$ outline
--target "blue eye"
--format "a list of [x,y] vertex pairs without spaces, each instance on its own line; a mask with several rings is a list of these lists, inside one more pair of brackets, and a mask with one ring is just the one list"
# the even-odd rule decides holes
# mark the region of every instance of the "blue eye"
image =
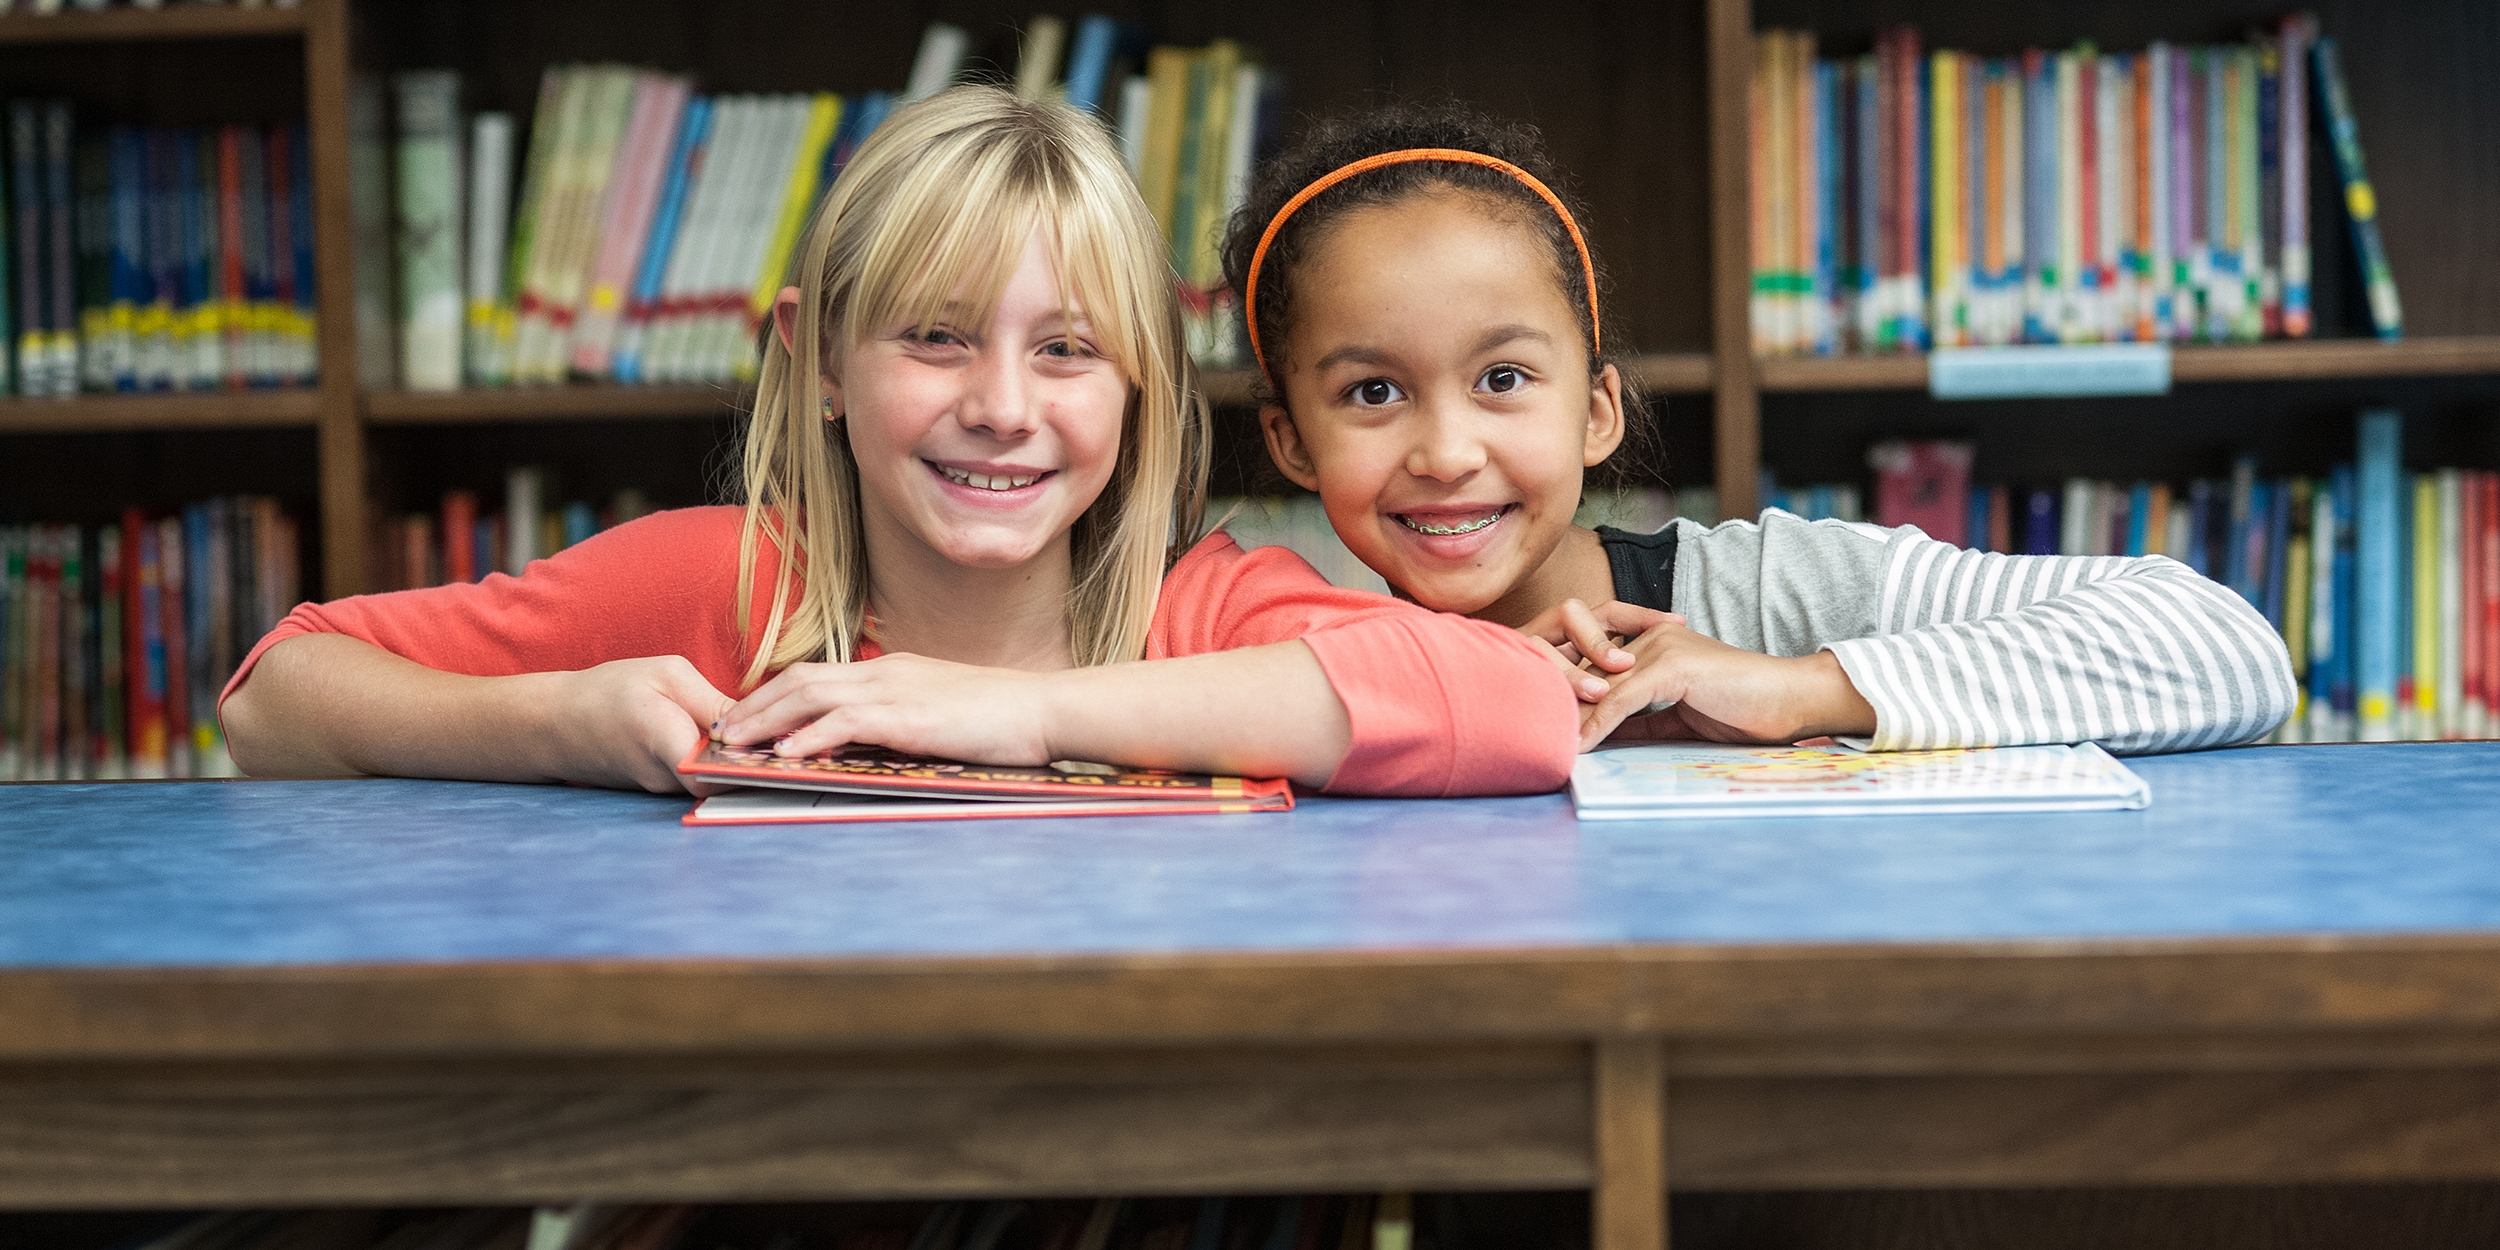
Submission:
[[1395,384],[1384,379],[1374,378],[1356,383],[1349,393],[1356,405],[1370,407],[1384,406],[1403,398],[1403,394]]
[[1497,365],[1488,369],[1480,379],[1478,384],[1482,389],[1495,394],[1511,393],[1525,386],[1527,379],[1523,371],[1512,365]]

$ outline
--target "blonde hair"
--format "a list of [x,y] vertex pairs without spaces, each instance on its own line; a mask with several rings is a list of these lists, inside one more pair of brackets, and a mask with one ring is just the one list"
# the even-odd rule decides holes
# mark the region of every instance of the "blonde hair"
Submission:
[[1210,419],[1184,346],[1176,284],[1158,228],[1099,121],[1064,105],[1023,100],[996,88],[967,85],[896,111],[863,143],[830,189],[796,251],[791,282],[800,292],[790,350],[769,327],[742,459],[746,502],[736,593],[742,633],[748,632],[758,552],[767,539],[783,553],[769,612],[745,679],[748,686],[794,661],[852,659],[867,628],[869,580],[856,467],[846,438],[819,412],[821,344],[840,358],[878,329],[910,319],[925,328],[962,292],[982,308],[994,308],[1037,226],[1056,263],[1063,306],[1087,316],[1102,348],[1125,372],[1130,390],[1113,477],[1072,528],[1071,650],[1080,666],[1141,659],[1161,580],[1173,559],[1200,535],[1206,486]]

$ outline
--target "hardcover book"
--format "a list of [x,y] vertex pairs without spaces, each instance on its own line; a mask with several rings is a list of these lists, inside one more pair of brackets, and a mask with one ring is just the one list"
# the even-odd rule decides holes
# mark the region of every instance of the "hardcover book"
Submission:
[[1664,743],[1616,747],[1580,756],[1570,787],[1579,820],[2130,810],[2149,806],[2150,792],[2143,780],[2095,744],[1866,753],[1839,746],[1755,747],[1694,743]]
[[733,747],[706,740],[677,767],[682,777],[743,787],[703,799],[682,820],[687,825],[1164,814],[1223,814],[1291,810],[1291,785],[1282,779],[1245,779],[1064,761],[1043,767],[994,767],[898,753],[875,747],[855,746],[804,757],[780,758],[767,747]]

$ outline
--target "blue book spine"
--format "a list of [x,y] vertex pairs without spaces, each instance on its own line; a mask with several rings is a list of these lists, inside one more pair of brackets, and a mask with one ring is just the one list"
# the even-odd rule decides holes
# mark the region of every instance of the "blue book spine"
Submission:
[[1968,493],[1966,533],[1966,548],[1973,550],[1986,550],[1988,543],[1990,492],[1986,487],[1972,486]]
[[2056,555],[2059,550],[2057,503],[2055,496],[2047,490],[2034,489],[2028,496],[2021,552],[2027,555]]
[[1837,61],[1821,60],[1813,62],[1815,105],[1818,113],[1816,163],[1817,229],[1813,296],[1817,309],[1815,353],[1828,356],[1840,350],[1839,252],[1841,197],[1841,111]]
[[567,505],[562,515],[564,540],[567,547],[580,543],[595,535],[598,531],[596,514],[586,501],[574,501]]
[[2268,483],[2270,504],[2267,522],[2267,563],[2263,610],[2270,624],[2281,634],[2286,626],[2288,561],[2288,545],[2292,527],[2292,488],[2288,478]]
[[2026,53],[2025,64],[2025,234],[2027,286],[2023,320],[2023,340],[2044,345],[2054,341],[2052,319],[2046,315],[2045,292],[2057,256],[2056,208],[2058,190],[2057,139],[2057,111],[2048,58]]
[[1878,262],[1882,226],[1880,136],[1881,118],[1879,103],[1880,61],[1872,57],[1861,60],[1855,77],[1856,215],[1856,291],[1865,311],[1861,313],[1859,350],[1872,350],[1881,336],[1877,321],[1877,289],[1882,277]]
[[2213,567],[2208,548],[2208,536],[2210,525],[2211,483],[2203,478],[2191,482],[2187,504],[2190,510],[2189,547],[2183,558],[2189,567],[2201,575],[2212,576]]
[[290,150],[288,205],[296,308],[307,319],[314,317],[317,304],[316,278],[317,268],[313,258],[313,234],[308,127],[299,124],[286,127]]
[[2129,556],[2144,556],[2147,550],[2149,517],[2151,502],[2151,484],[2140,480],[2131,487],[2125,553]]
[[24,100],[10,105],[10,188],[12,192],[18,285],[17,354],[19,393],[31,395],[48,393],[46,285],[44,278],[43,196],[40,169],[40,116],[36,103]]
[[2359,613],[2357,601],[2357,481],[2353,464],[2337,464],[2331,474],[2336,536],[2332,573],[2335,615],[2334,644],[2330,659],[2329,706],[2338,714],[2349,718],[2355,711],[2355,682]]
[[2344,188],[2344,200],[2375,329],[2380,338],[2395,339],[2402,335],[2401,308],[2387,261],[2376,214],[2375,192],[2368,176],[2357,133],[2357,125],[2341,70],[2336,41],[2331,37],[2319,37],[2312,46],[2318,97],[2325,110],[2338,169]]
[[108,140],[111,152],[110,229],[110,263],[112,306],[109,318],[114,386],[117,391],[135,391],[139,384],[132,336],[139,306],[148,301],[149,285],[146,266],[145,153],[143,135],[132,126],[113,127]]
[[2308,667],[2308,705],[2314,715],[2331,710],[2334,654],[2340,618],[2335,597],[2336,587],[2333,575],[2334,553],[2337,546],[2335,490],[2335,477],[2314,484],[2310,525],[2312,572]]
[[[611,367],[618,382],[639,383],[645,330],[661,295],[668,263],[674,251],[689,190],[706,148],[714,102],[713,97],[697,96],[689,100],[670,157],[662,193],[636,272]],[[845,109],[844,127],[849,126],[856,109]]]
[[174,186],[180,237],[180,271],[177,284],[179,309],[187,312],[204,299],[209,288],[209,222],[203,217],[204,201],[200,190],[199,131],[191,129],[174,131]]
[[174,384],[172,327],[181,292],[182,242],[179,202],[175,181],[173,132],[153,127],[145,133],[145,264],[149,279],[149,296],[141,321],[142,368],[139,375],[143,389],[155,391],[171,390]]
[[1064,96],[1071,107],[1095,111],[1101,107],[1103,90],[1118,36],[1116,20],[1104,14],[1089,14],[1080,19],[1067,65]]
[[2358,497],[2357,574],[2358,607],[2356,680],[2362,737],[2389,737],[2395,708],[2400,622],[2400,573],[2401,417],[2392,411],[2372,410],[2360,416],[2357,455]]
[[500,554],[493,549],[493,531],[489,522],[482,518],[474,523],[471,538],[473,558],[472,568],[480,582],[500,569]]

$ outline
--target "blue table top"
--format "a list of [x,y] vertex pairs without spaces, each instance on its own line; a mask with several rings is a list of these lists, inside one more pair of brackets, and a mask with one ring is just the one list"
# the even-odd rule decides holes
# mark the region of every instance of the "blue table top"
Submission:
[[1564,797],[1425,802],[1310,799],[1290,815],[684,829],[685,800],[564,788],[388,780],[0,787],[0,967],[229,966],[496,959],[921,956],[1570,947],[1638,943],[1745,944],[2364,934],[2500,929],[2500,743],[2241,749],[2132,761],[2156,796],[2148,811],[2107,814],[1577,823]]

